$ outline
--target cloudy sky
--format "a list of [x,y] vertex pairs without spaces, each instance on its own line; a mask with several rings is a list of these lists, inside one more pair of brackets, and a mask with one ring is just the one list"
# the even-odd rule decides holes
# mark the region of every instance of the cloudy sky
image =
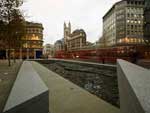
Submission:
[[87,40],[93,42],[95,42],[102,34],[102,18],[104,15],[111,7],[115,2],[120,1],[118,0],[25,0],[25,2],[22,8],[27,20],[31,21],[38,22],[42,23],[44,27],[44,44],[49,43],[53,44],[56,40],[61,39],[63,36],[63,28],[64,20],[66,23],[70,21],[72,25],[72,30],[79,29],[81,28],[85,30],[87,34]]

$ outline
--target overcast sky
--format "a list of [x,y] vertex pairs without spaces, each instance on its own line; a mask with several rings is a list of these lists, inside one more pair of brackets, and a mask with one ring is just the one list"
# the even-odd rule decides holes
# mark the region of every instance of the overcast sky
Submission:
[[64,20],[66,23],[70,21],[72,25],[72,30],[79,29],[84,29],[87,34],[87,40],[93,42],[95,42],[102,34],[102,18],[104,15],[111,7],[115,2],[119,1],[121,0],[25,0],[25,2],[23,6],[23,11],[25,14],[27,20],[35,22],[39,22],[43,24],[44,28],[44,44],[48,43],[53,44],[54,44],[56,40],[63,38],[63,28]]

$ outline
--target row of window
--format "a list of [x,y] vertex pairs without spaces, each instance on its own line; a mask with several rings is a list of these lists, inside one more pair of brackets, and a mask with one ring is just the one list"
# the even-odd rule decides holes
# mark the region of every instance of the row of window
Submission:
[[131,19],[129,20],[130,19],[126,20],[127,23],[136,24],[142,24],[144,22],[141,20],[135,20]]
[[143,19],[144,18],[143,14],[137,14],[131,13],[127,13],[127,17],[130,18],[142,18]]
[[82,46],[79,44],[75,44],[77,45],[69,45],[68,48],[77,48]]
[[26,40],[32,40],[30,41],[35,40],[43,40],[42,37],[34,34],[30,35],[27,35],[21,39]]
[[143,13],[144,9],[145,8],[133,7],[127,7],[126,10],[127,12],[132,13],[139,13],[137,14]]
[[83,33],[79,33],[81,34],[77,34],[75,35],[70,37],[70,38],[75,39],[81,37],[82,36],[83,37],[87,36]]
[[81,40],[78,40],[74,41],[68,42],[68,46],[69,48],[72,47],[79,47],[83,45],[84,45],[84,40],[80,41]]
[[35,45],[36,44],[41,45],[43,43],[39,41],[27,41],[23,44],[30,45]]
[[135,24],[127,24],[127,30],[129,28],[134,29],[132,28],[137,29],[143,29],[143,25],[139,24],[141,25]]
[[141,30],[142,31],[137,31],[133,30],[135,31],[131,30],[127,30],[127,35],[143,35],[143,31]]
[[127,4],[132,5],[144,5],[145,4],[144,1],[127,1]]
[[29,44],[25,43],[23,45],[24,48],[42,48],[42,44],[38,45],[40,44],[33,44],[35,45],[31,44],[33,45],[27,45]]
[[26,32],[29,33],[42,33],[43,30],[41,29],[27,29]]
[[72,45],[76,46],[74,45],[79,46],[83,43],[77,42],[75,43],[71,42],[73,43],[68,43],[68,46],[74,46]]
[[124,19],[124,15],[122,14],[123,15],[116,16],[116,20]]
[[125,38],[117,40],[118,43],[144,43],[144,40],[139,38]]
[[118,10],[116,13],[117,15],[125,13],[124,12],[123,8],[122,10]]

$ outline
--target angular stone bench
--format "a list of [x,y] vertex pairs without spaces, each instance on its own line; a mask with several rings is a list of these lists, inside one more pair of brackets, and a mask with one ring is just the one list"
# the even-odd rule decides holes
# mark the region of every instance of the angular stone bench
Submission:
[[117,67],[118,73],[118,81],[119,87],[120,101],[120,105],[121,113],[150,113],[150,70],[146,69],[130,63],[122,60],[118,60],[118,69]]
[[5,107],[3,111],[5,113],[48,113],[49,111],[49,94],[47,86],[46,86],[32,66],[29,61],[24,61],[22,65],[19,72],[16,80],[11,91],[8,99],[6,103]]

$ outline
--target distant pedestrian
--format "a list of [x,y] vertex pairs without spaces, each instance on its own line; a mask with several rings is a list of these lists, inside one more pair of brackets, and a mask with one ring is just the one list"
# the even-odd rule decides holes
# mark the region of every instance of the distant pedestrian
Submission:
[[132,58],[132,63],[137,64],[139,58],[139,54],[135,48],[135,51],[134,49],[131,57],[132,57],[131,60]]
[[106,58],[102,57],[102,64],[105,64],[105,59]]

